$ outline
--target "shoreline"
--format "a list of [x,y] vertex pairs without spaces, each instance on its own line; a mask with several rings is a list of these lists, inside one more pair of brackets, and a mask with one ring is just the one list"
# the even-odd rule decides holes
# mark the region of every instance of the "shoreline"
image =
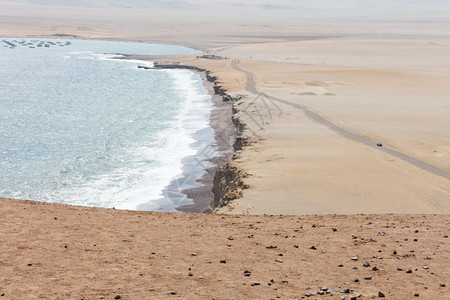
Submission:
[[[216,208],[224,206],[230,201],[242,197],[241,190],[249,188],[241,179],[247,175],[233,164],[233,158],[237,150],[241,150],[246,144],[241,135],[246,125],[234,115],[238,112],[233,104],[236,99],[229,95],[223,87],[219,85],[215,76],[210,76],[213,71],[188,64],[178,63],[161,63],[157,62],[158,56],[150,56],[130,55],[125,58],[130,59],[153,62],[153,67],[141,66],[137,68],[148,69],[186,69],[201,75],[205,89],[209,92],[214,106],[211,112],[210,121],[210,125],[214,132],[214,138],[217,146],[216,155],[210,158],[206,158],[206,161],[213,163],[213,167],[205,168],[206,172],[202,177],[196,180],[202,186],[180,191],[195,202],[191,205],[181,206],[175,209],[181,212],[188,213],[212,213]],[[170,194],[172,190],[177,190],[180,179],[178,178],[168,185],[162,193],[166,195]],[[190,176],[187,172],[183,172],[183,176],[182,181]]]
[[180,189],[180,183],[189,182],[191,175],[187,167],[189,163],[184,162],[182,169],[182,176],[173,180],[166,186],[162,192],[163,196],[173,199],[178,199],[184,197],[190,199],[195,203],[188,205],[180,206],[176,208],[177,211],[187,213],[212,213],[215,207],[215,197],[218,192],[215,182],[219,173],[231,160],[235,152],[234,145],[239,133],[233,121],[233,110],[232,99],[217,83],[215,77],[210,75],[212,71],[192,66],[180,64],[159,64],[156,60],[158,56],[153,57],[138,55],[124,55],[123,59],[138,60],[144,62],[152,61],[154,67],[138,66],[138,68],[147,70],[162,69],[162,70],[179,69],[188,70],[199,75],[202,81],[202,85],[211,97],[212,108],[209,119],[209,127],[214,131],[214,143],[207,148],[201,149],[193,156],[185,157],[184,160],[189,162],[196,161],[200,166],[204,162],[213,164],[211,166],[202,168],[206,172],[194,181],[201,186],[185,189]]
[[213,182],[217,171],[230,161],[234,153],[233,145],[236,138],[236,129],[232,122],[232,103],[225,101],[224,97],[216,93],[214,89],[215,84],[208,79],[208,71],[193,71],[200,75],[205,88],[210,95],[213,106],[210,116],[209,125],[214,130],[214,145],[217,149],[214,149],[215,155],[210,158],[206,158],[207,161],[213,164],[213,166],[205,169],[206,173],[197,180],[202,186],[182,191],[187,197],[194,200],[194,204],[187,206],[181,206],[177,208],[177,211],[191,213],[208,213],[212,212],[213,190]]
[[[141,69],[152,70],[159,69],[163,70],[176,69],[186,69],[200,76],[201,83],[206,92],[210,96],[211,108],[208,123],[208,127],[212,129],[213,133],[213,142],[202,148],[198,149],[196,154],[184,157],[182,160],[182,174],[175,176],[161,192],[162,198],[181,203],[185,198],[192,200],[192,204],[178,206],[174,209],[179,212],[190,213],[211,213],[214,193],[213,190],[213,184],[217,171],[229,162],[234,153],[233,147],[236,137],[236,129],[232,121],[232,106],[230,102],[225,100],[223,96],[216,91],[216,86],[214,81],[209,75],[210,71],[181,65],[174,68],[169,66],[157,65],[154,59],[146,59],[138,58],[134,55],[124,55],[123,59],[137,60],[143,62],[151,61],[154,65],[153,67],[141,66],[137,67]],[[193,134],[194,144],[201,141],[201,132],[203,128]],[[145,209],[147,201],[137,207],[136,211],[160,211]],[[202,168],[204,174],[196,178],[191,178],[195,176],[192,172]],[[190,186],[195,182],[196,186],[189,188],[183,188],[184,185]],[[195,165],[192,170],[192,165]]]

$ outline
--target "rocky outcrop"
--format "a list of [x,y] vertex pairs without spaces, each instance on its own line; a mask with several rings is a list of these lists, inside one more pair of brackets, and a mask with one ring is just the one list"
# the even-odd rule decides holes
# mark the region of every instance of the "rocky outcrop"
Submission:
[[216,173],[214,177],[213,184],[213,200],[211,205],[213,210],[219,207],[222,207],[226,205],[231,201],[236,199],[242,197],[242,190],[248,188],[248,186],[244,184],[243,180],[247,175],[246,173],[238,168],[233,161],[231,161],[219,169]]
[[[213,200],[210,207],[214,210],[215,208],[226,206],[231,201],[242,197],[242,191],[250,187],[244,183],[244,179],[249,175],[242,170],[235,164],[233,160],[236,156],[235,154],[232,160],[219,169],[215,174],[213,182]],[[233,147],[234,151],[240,151],[245,146],[251,143],[251,140],[245,133],[246,126],[238,116],[238,111],[233,105],[233,113],[232,122],[236,128],[237,134]],[[245,96],[239,95],[233,97],[229,95],[225,94],[224,101],[233,101],[234,103],[243,98]]]

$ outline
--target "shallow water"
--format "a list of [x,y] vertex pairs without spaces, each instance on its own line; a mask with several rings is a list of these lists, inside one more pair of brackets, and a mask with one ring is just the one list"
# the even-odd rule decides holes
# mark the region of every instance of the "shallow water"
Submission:
[[[181,205],[189,204],[191,200],[182,198],[182,204],[163,197],[162,191],[172,179],[181,173],[183,157],[191,156],[213,143],[213,132],[209,125],[209,117],[212,106],[210,97],[203,87],[200,76],[187,70],[145,70],[136,68],[144,62],[111,59],[114,54],[180,54],[195,53],[195,50],[183,47],[137,43],[73,40],[45,40],[54,42],[47,47],[37,41],[30,45],[31,39],[4,39],[17,46],[5,43],[0,40],[0,197],[5,197],[90,206],[111,207],[133,210],[145,202],[148,209],[170,211]],[[200,141],[194,139],[198,132],[202,132]],[[196,176],[204,175],[197,167]]]

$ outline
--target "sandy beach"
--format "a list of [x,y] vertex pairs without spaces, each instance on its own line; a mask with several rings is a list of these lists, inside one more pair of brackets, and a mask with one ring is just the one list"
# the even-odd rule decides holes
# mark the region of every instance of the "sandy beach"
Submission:
[[[449,64],[428,57],[444,57],[450,46],[449,42],[409,41],[336,40],[321,39],[308,41],[256,44],[219,48],[212,52],[228,59],[217,61],[187,57],[162,58],[161,63],[179,62],[212,70],[222,87],[232,95],[247,96],[233,104],[237,112],[234,117],[247,127],[242,134],[251,144],[235,154],[233,163],[249,175],[243,182],[251,188],[242,192],[242,198],[217,211],[221,213],[277,214],[432,213],[448,214],[450,210],[449,157],[450,125],[448,117],[450,107],[447,98],[449,73],[442,67]],[[360,52],[356,60],[354,55],[345,56],[345,52]],[[360,51],[365,46],[371,51]]]
[[[441,9],[419,2],[401,7],[380,0],[369,10],[353,1],[337,4],[312,3],[305,8],[291,0],[275,5],[266,1],[256,4],[173,1],[119,1],[75,2],[29,1],[15,2],[0,0],[0,37],[53,37],[143,41],[185,45],[202,51],[209,56],[133,57],[165,64],[179,64],[208,70],[215,79],[215,88],[225,93],[228,109],[214,111],[210,123],[217,131],[237,130],[236,152],[226,154],[232,159],[212,177],[204,177],[205,184],[213,185],[213,191],[184,191],[205,196],[186,212],[205,212],[211,202],[212,214],[162,213],[90,208],[0,198],[0,299],[255,299],[298,298],[363,299],[450,299],[450,249],[448,238],[450,227],[450,84],[450,43],[448,14],[450,7],[443,2]],[[213,99],[218,106],[223,99],[216,95]]]

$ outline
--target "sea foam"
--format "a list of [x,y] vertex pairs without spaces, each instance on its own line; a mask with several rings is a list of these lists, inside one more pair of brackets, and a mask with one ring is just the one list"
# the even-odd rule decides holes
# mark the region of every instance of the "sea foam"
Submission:
[[120,54],[159,54],[194,53],[192,49],[168,46],[95,41],[84,41],[72,40],[72,45],[66,47],[1,49],[0,66],[0,97],[2,113],[0,117],[0,136],[2,140],[0,166],[0,196],[79,205],[136,209],[144,204],[145,209],[171,211],[182,205],[191,204],[192,200],[182,197],[168,197],[166,186],[189,173],[190,181],[184,181],[177,192],[198,186],[197,179],[203,175],[208,164],[198,157],[204,148],[213,147],[213,132],[209,125],[209,117],[212,106],[210,97],[204,88],[199,75],[187,70],[138,70],[137,65],[153,66],[151,62],[146,62],[117,59]]

